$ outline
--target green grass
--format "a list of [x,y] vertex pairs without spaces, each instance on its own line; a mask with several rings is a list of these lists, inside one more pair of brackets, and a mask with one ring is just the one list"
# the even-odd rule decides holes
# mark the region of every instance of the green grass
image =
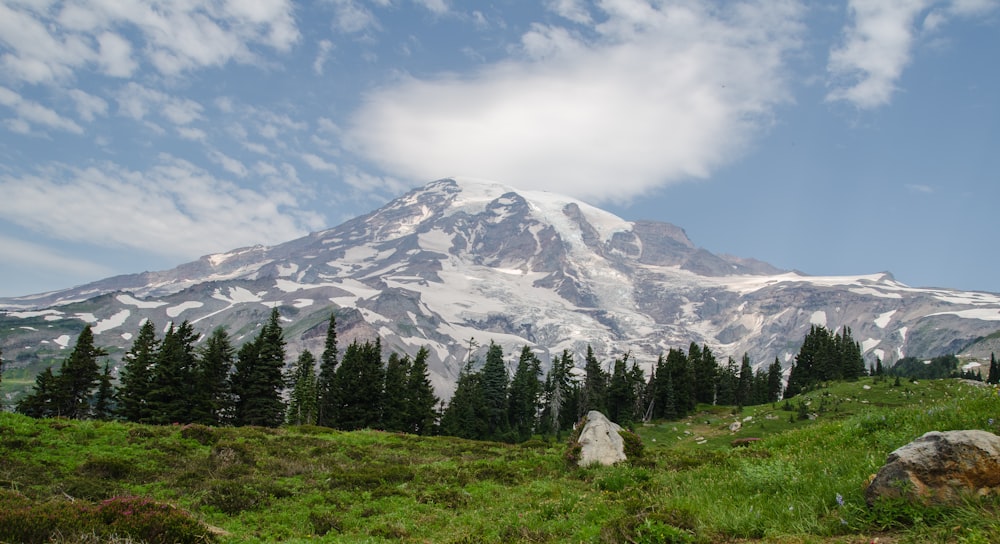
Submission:
[[[653,542],[889,542],[989,542],[1000,530],[1000,501],[989,498],[950,508],[895,503],[866,507],[863,488],[892,450],[931,430],[978,429],[996,431],[1000,405],[996,390],[945,380],[895,386],[867,378],[859,382],[831,384],[786,403],[746,408],[738,415],[731,408],[706,406],[684,421],[655,423],[636,428],[646,447],[643,458],[615,467],[574,468],[564,462],[565,444],[537,441],[515,445],[365,431],[348,433],[313,427],[279,429],[140,426],[131,424],[31,419],[8,413],[0,414],[0,503],[47,512],[66,512],[67,505],[96,509],[116,496],[140,497],[218,529],[216,537],[205,533],[198,538],[223,542]],[[732,448],[734,438],[761,438],[748,447]],[[738,419],[743,427],[734,434],[728,426]],[[186,528],[175,516],[168,521]]]

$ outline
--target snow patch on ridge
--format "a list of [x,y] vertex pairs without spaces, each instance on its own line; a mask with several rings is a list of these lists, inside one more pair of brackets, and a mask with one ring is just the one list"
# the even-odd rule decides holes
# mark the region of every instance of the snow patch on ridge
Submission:
[[819,326],[826,327],[827,323],[827,315],[825,311],[820,310],[812,313],[810,320],[810,324]]
[[187,301],[169,308],[165,311],[168,317],[175,318],[185,311],[191,309],[196,309],[204,306],[204,303],[197,301]]
[[148,309],[157,308],[168,304],[167,302],[159,301],[146,301],[137,299],[127,294],[120,294],[115,297],[117,301],[123,304],[133,306],[142,309]]
[[884,329],[888,325],[892,317],[898,310],[892,310],[878,315],[875,319],[874,322],[877,327]]
[[91,329],[94,334],[99,334],[118,327],[124,324],[131,313],[129,309],[125,309],[120,311],[108,318],[100,321]]

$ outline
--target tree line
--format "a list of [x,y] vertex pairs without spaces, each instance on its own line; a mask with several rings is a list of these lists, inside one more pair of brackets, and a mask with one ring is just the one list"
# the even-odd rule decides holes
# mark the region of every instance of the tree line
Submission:
[[[144,321],[124,358],[117,386],[113,382],[109,365],[97,363],[107,353],[96,345],[89,325],[82,330],[71,353],[54,373],[51,366],[38,375],[33,390],[17,404],[17,411],[35,417],[116,419],[149,424],[198,423],[208,425],[317,425],[346,430],[369,428],[418,434],[442,434],[474,439],[519,442],[536,435],[555,436],[572,427],[589,410],[598,410],[625,427],[641,420],[682,418],[694,412],[699,404],[745,406],[775,402],[819,386],[823,381],[853,379],[867,374],[860,347],[846,327],[835,333],[819,325],[810,328],[791,368],[786,386],[779,359],[756,370],[746,353],[738,363],[731,356],[721,365],[708,345],[690,344],[687,351],[672,348],[657,358],[648,376],[629,352],[617,357],[605,368],[589,345],[580,368],[572,352],[563,350],[543,376],[540,358],[527,346],[523,347],[511,373],[501,346],[491,342],[482,363],[473,357],[474,340],[470,340],[469,356],[460,372],[453,397],[445,406],[435,395],[429,377],[427,348],[421,348],[414,357],[393,352],[384,360],[380,339],[353,342],[341,354],[337,343],[335,314],[330,315],[323,351],[318,359],[307,349],[286,369],[285,341],[276,307],[257,335],[237,350],[224,327],[215,329],[200,348],[194,346],[199,337],[190,323],[170,324],[160,339],[151,320]],[[872,374],[885,372],[878,360]]]
[[117,387],[113,386],[109,364],[105,363],[102,370],[97,360],[107,352],[95,346],[91,326],[85,326],[70,354],[55,373],[50,367],[40,373],[31,392],[18,402],[16,411],[34,417],[64,417],[76,419],[114,419],[151,424],[253,425],[275,427],[282,424],[301,425],[317,424],[347,430],[372,428],[420,434],[430,434],[436,421],[438,400],[434,393],[427,366],[428,351],[423,347],[412,361],[408,355],[390,354],[387,365],[383,365],[380,342],[353,342],[338,359],[335,315],[330,316],[324,349],[319,361],[306,349],[285,372],[286,350],[277,308],[256,336],[236,350],[225,328],[214,329],[200,349],[195,347],[198,336],[189,322],[168,326],[163,338],[157,338],[154,324],[148,320],[142,324],[132,345],[124,356]]

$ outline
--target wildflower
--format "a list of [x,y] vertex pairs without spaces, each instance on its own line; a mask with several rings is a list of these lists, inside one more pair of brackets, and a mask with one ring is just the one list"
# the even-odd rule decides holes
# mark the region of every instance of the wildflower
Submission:
[[989,418],[988,420],[988,424],[991,426],[995,425],[994,424],[994,420],[993,418]]
[[844,499],[842,495],[838,493],[836,495],[836,501],[839,506],[844,506]]

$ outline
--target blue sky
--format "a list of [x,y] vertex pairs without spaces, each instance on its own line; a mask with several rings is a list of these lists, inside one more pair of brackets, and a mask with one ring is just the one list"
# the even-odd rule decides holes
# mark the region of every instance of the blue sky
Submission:
[[275,244],[341,223],[431,180],[457,175],[491,179],[514,186],[569,194],[627,218],[667,221],[685,228],[695,243],[713,252],[752,257],[815,275],[891,272],[905,284],[1000,292],[1000,0],[852,0],[848,2],[583,0],[460,2],[453,0],[393,0],[259,1],[0,0],[0,296],[15,296],[68,287],[112,275],[170,268],[203,255],[255,244]]

